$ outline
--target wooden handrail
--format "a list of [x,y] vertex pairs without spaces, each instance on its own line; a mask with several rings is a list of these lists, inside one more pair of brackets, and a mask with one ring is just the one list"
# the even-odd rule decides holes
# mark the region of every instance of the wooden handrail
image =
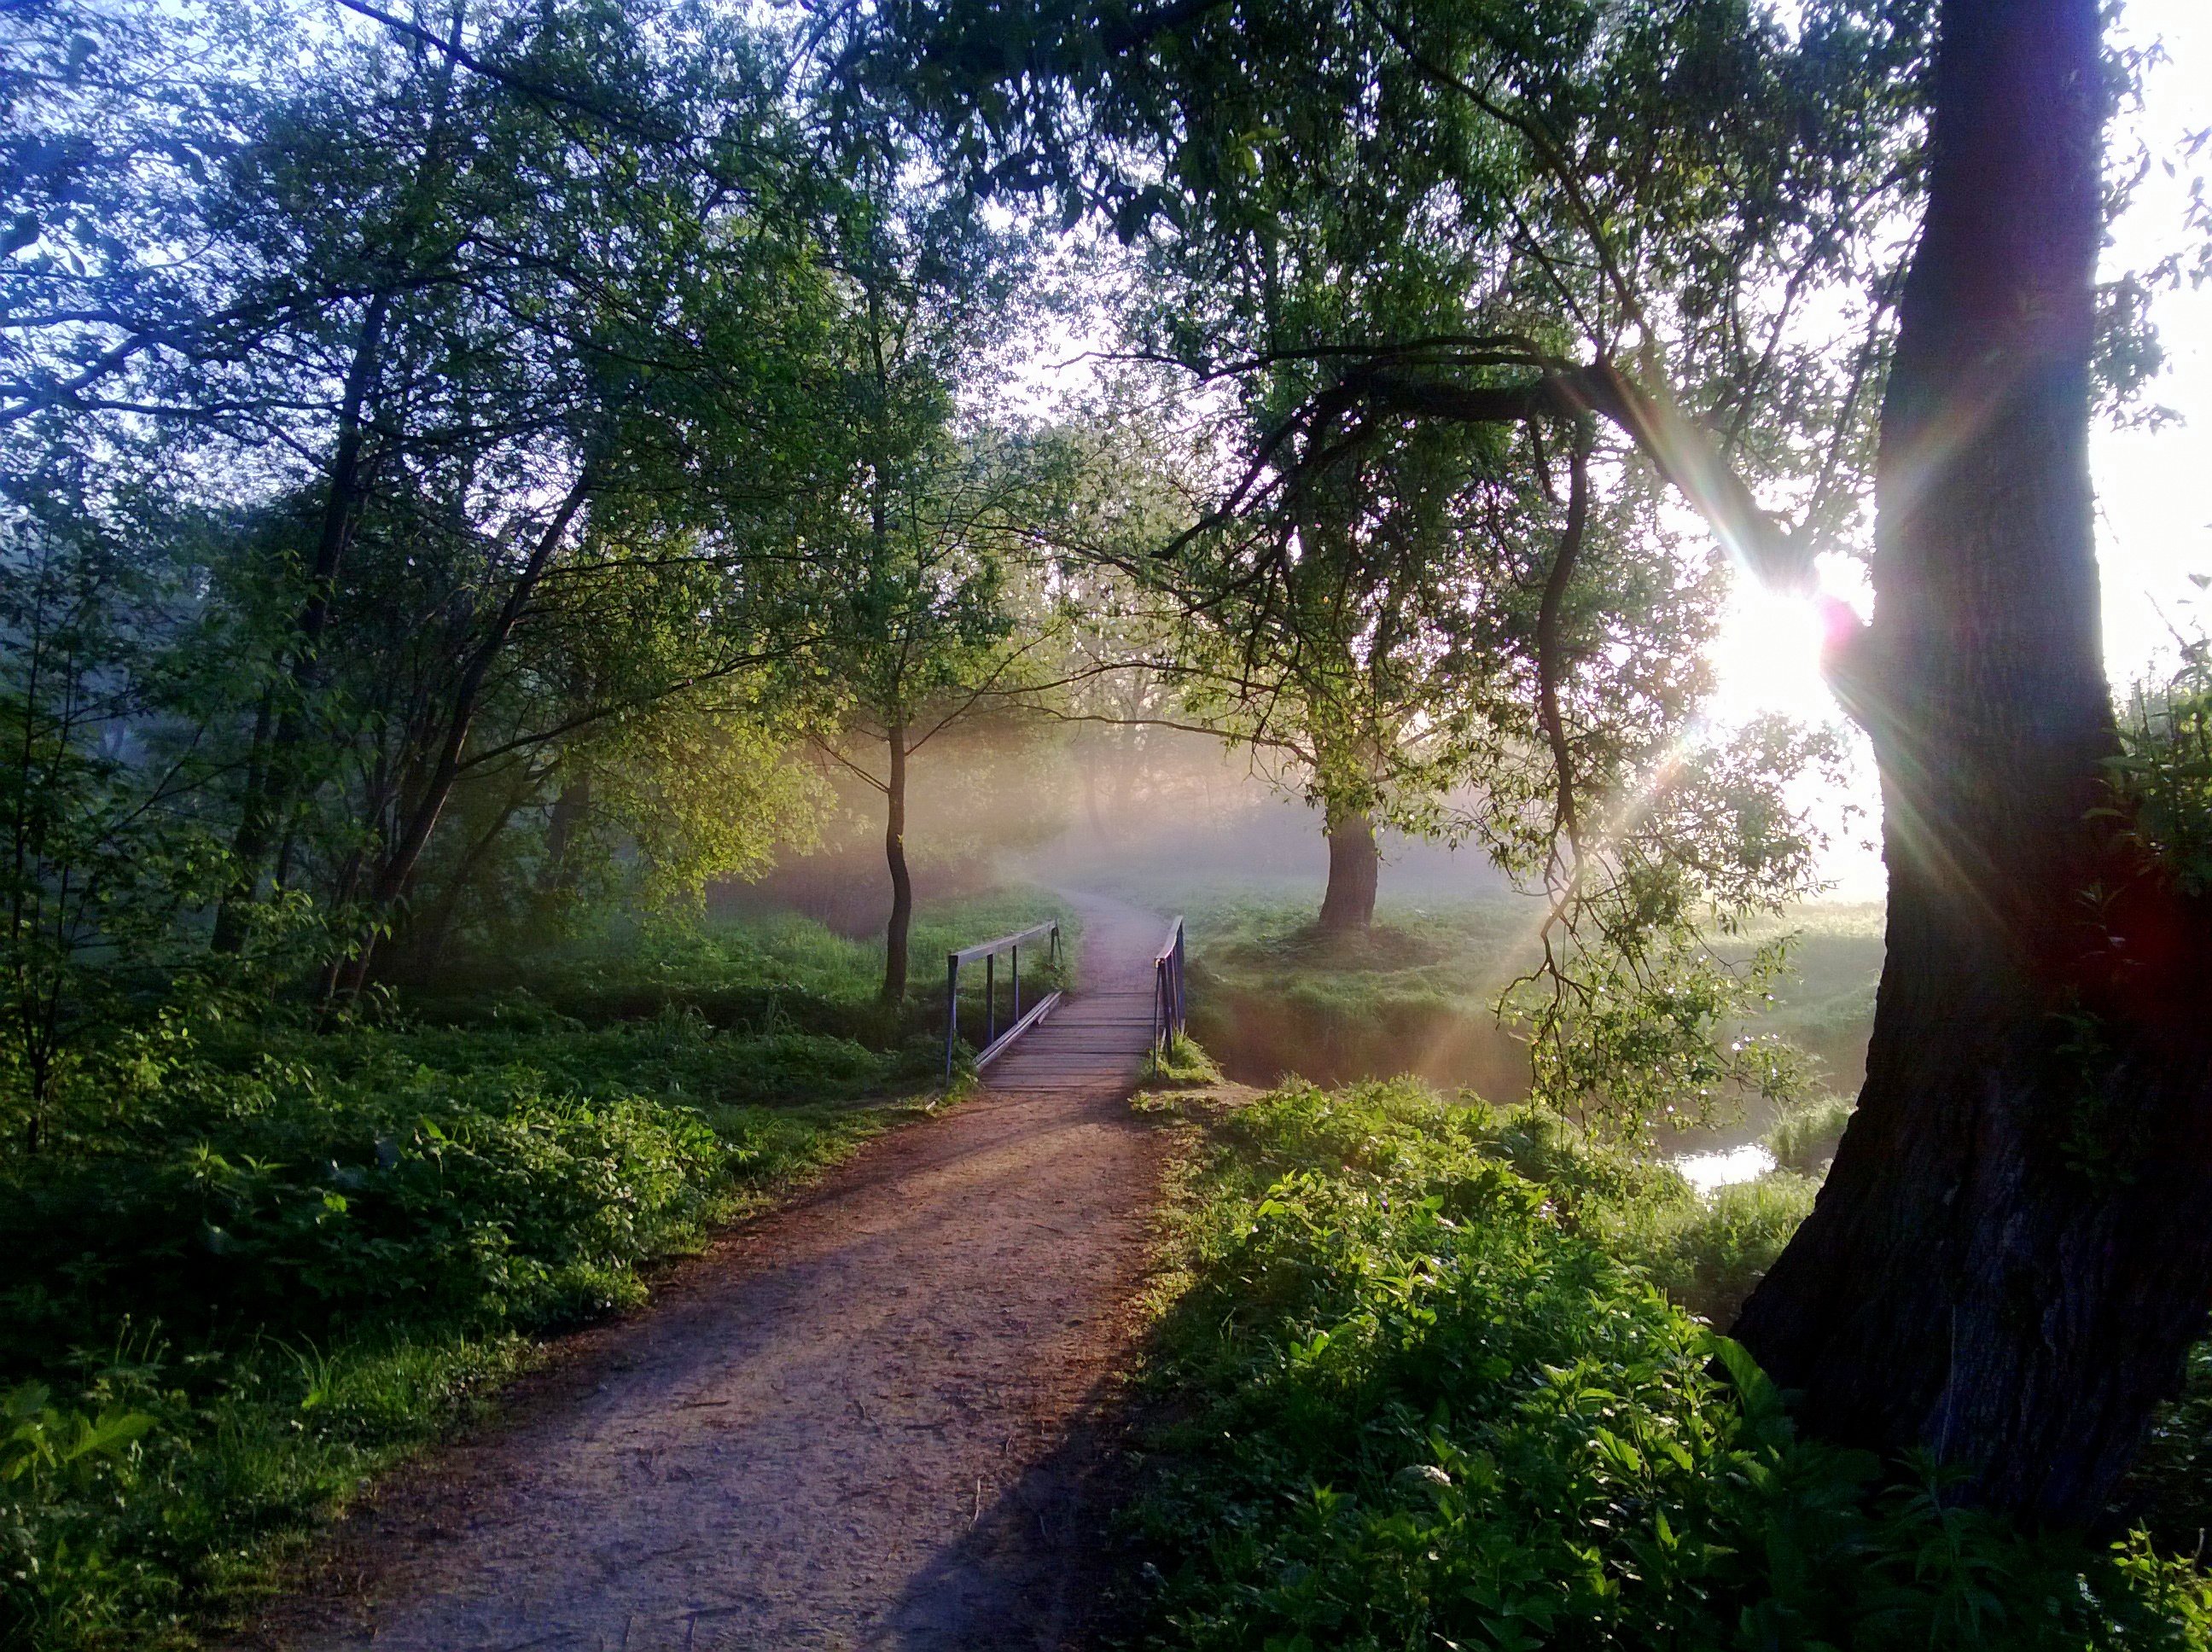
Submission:
[[1170,922],[1167,939],[1154,958],[1153,1023],[1153,1048],[1163,1051],[1184,1033],[1186,1020],[1185,975],[1186,946],[1184,918],[1179,914]]
[[1010,951],[1023,942],[1048,932],[1056,941],[1059,930],[1058,920],[1047,920],[1018,932],[947,954],[949,961],[964,964],[1001,951]]
[[[1058,961],[1061,931],[1055,919],[947,954],[945,1076],[949,1083],[957,1059],[959,974],[963,965],[981,959],[985,963],[985,1041],[975,1060],[979,1071],[1059,1003],[1062,994],[1055,990],[1024,1013],[1021,1002],[1018,951],[1022,944],[1041,936],[1048,937],[1049,961]],[[1002,1035],[998,1031],[995,972],[996,957],[1002,953],[1010,954],[1012,991],[1012,1023]]]

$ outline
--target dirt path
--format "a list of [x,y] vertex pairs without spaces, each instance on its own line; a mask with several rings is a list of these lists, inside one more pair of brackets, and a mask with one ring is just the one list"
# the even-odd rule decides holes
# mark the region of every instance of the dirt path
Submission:
[[1152,914],[1085,896],[1084,988],[1000,1060],[984,1096],[874,1143],[793,1206],[749,1229],[678,1278],[642,1316],[592,1333],[556,1375],[524,1388],[511,1423],[459,1448],[389,1498],[339,1547],[338,1571],[357,1574],[356,1620],[341,1629],[277,1635],[286,1647],[466,1652],[540,1649],[1055,1648],[1072,1643],[1094,1581],[1085,1486],[1097,1455],[1083,1424],[1088,1404],[1123,1349],[1158,1180],[1155,1145],[1123,1104],[1146,1039],[1150,957],[1164,926]]

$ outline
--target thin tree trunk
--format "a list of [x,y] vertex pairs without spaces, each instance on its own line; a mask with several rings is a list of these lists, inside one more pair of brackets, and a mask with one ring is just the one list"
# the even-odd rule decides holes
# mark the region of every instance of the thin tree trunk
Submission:
[[[512,637],[552,557],[595,483],[595,465],[587,457],[570,489],[532,546],[489,630],[463,663],[436,755],[412,805],[403,811],[401,827],[370,890],[368,907],[371,914],[391,914],[404,896],[422,854],[449,802],[490,668]],[[364,931],[342,980],[342,991],[350,997],[366,985],[377,943],[374,929]]]
[[1903,296],[1899,346],[1883,410],[1874,625],[1837,652],[1837,688],[1871,734],[1882,780],[1889,902],[1887,951],[1861,1103],[1811,1217],[1747,1305],[1735,1332],[1784,1388],[1798,1390],[1808,1429],[1890,1455],[1923,1447],[1962,1472],[1961,1495],[2061,1523],[2094,1521],[2203,1322],[2212,1283],[2212,1056],[2202,997],[2208,924],[2096,810],[2116,737],[2101,663],[2087,446],[2103,99],[2097,0],[1946,0],[1938,63],[1929,219]]
[[559,905],[573,893],[577,884],[577,842],[588,818],[591,801],[591,776],[586,770],[565,780],[550,809],[547,829],[545,861],[537,883],[535,896],[540,922],[550,922]]
[[1589,471],[1594,438],[1593,422],[1586,417],[1575,420],[1570,456],[1570,492],[1565,521],[1540,600],[1536,634],[1540,718],[1553,761],[1558,786],[1554,828],[1566,845],[1564,862],[1555,842],[1552,865],[1555,871],[1580,865],[1582,841],[1572,749],[1559,694],[1568,671],[1563,634],[1565,609],[1587,531],[1590,494]]
[[210,944],[216,952],[236,953],[246,939],[245,910],[251,904],[296,783],[296,757],[304,742],[331,598],[368,489],[368,469],[363,461],[363,412],[367,397],[381,365],[383,337],[390,308],[390,295],[379,291],[368,304],[342,394],[337,436],[316,543],[307,571],[307,588],[295,626],[288,668],[292,691],[265,742],[267,695],[257,726],[240,823],[233,842],[234,881],[219,908]]
[[891,884],[892,902],[886,932],[884,971],[880,999],[885,1005],[896,1006],[903,1001],[908,984],[913,892],[903,841],[906,823],[907,728],[902,722],[892,722],[888,730],[889,758],[885,844],[886,860]]
[[410,909],[385,950],[387,957],[398,953],[404,960],[400,968],[426,979],[442,963],[463,902],[471,889],[475,877],[527,799],[527,787],[510,793],[490,826],[471,844],[436,900],[434,909],[425,913],[420,905]]
[[[210,944],[216,952],[237,952],[246,938],[245,909],[252,902],[279,828],[295,804],[300,756],[307,739],[325,633],[344,560],[369,491],[370,467],[363,459],[368,401],[380,374],[393,297],[392,287],[379,286],[369,297],[343,386],[325,506],[287,670],[293,688],[264,752],[258,728],[252,768],[233,845],[233,881],[219,908]],[[432,112],[421,161],[411,180],[403,229],[387,246],[387,280],[396,282],[428,215],[441,169],[450,119],[456,50],[462,36],[468,0],[454,0],[447,33],[448,48],[438,62]]]
[[1326,831],[1329,858],[1328,879],[1317,924],[1327,933],[1364,932],[1371,927],[1379,878],[1379,853],[1370,817],[1364,811],[1329,810]]

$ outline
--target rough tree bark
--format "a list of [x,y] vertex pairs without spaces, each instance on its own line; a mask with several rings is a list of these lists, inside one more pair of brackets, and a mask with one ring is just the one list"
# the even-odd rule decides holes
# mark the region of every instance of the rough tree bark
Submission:
[[1331,808],[1327,816],[1326,833],[1329,855],[1328,879],[1316,926],[1325,933],[1364,932],[1371,927],[1379,878],[1379,854],[1370,818],[1364,811]]
[[908,979],[910,928],[914,901],[912,884],[903,844],[906,816],[907,728],[902,722],[893,722],[886,731],[889,759],[886,793],[885,855],[892,890],[892,902],[886,930],[884,971],[880,996],[883,1004],[896,1006],[903,1000]]
[[2212,1050],[2202,998],[2210,926],[2098,807],[2116,734],[2101,659],[2087,446],[2103,107],[2097,0],[1945,0],[1937,66],[1929,216],[1903,296],[1899,345],[1882,413],[1874,625],[1839,637],[1830,662],[1838,693],[1870,732],[1881,775],[1889,899],[1887,951],[1861,1102],[1812,1216],[1747,1305],[1735,1331],[1823,1436],[1893,1455],[1920,1446],[1962,1471],[1961,1496],[2066,1525],[2097,1521],[2212,1299]]

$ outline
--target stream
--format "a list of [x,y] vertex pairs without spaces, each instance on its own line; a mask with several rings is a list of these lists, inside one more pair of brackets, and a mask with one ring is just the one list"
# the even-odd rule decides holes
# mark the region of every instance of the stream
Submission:
[[1669,1161],[1674,1168],[1702,1193],[1708,1194],[1724,1186],[1752,1181],[1776,1168],[1776,1160],[1762,1144],[1753,1142],[1733,1147],[1682,1155]]

